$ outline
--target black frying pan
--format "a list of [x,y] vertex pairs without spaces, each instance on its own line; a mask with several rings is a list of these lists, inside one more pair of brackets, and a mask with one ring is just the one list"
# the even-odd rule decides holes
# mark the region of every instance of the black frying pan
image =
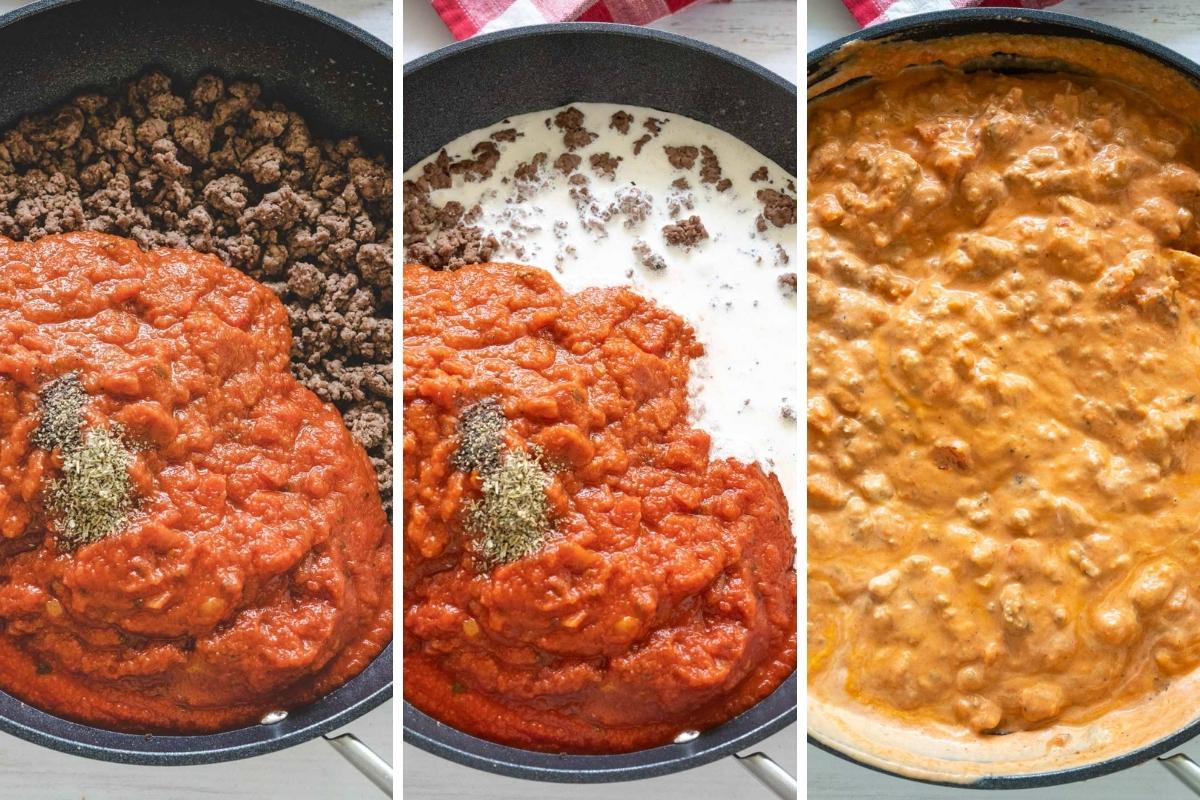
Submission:
[[[1024,71],[1059,71],[1065,64],[1048,64],[1043,68],[1025,60],[1013,61],[1010,56],[1021,56],[1019,41],[1021,35],[1059,36],[1118,45],[1148,56],[1177,71],[1200,87],[1200,65],[1161,45],[1121,29],[1064,14],[1016,9],[968,9],[927,13],[873,26],[828,44],[808,54],[808,82],[811,87],[835,76],[841,59],[838,52],[846,44],[858,41],[924,41],[981,33],[1009,34],[1014,37],[1012,46],[997,54],[992,65],[977,64],[975,68]],[[1090,779],[1131,767],[1158,757],[1200,735],[1200,718],[1179,730],[1117,756],[1070,768],[1019,775],[991,774],[969,783],[945,783],[935,780],[923,781],[962,788],[993,789],[1037,788]],[[1185,755],[1178,754],[1160,761],[1200,797],[1200,768]],[[889,769],[878,763],[867,763],[809,732],[809,742],[841,758],[879,771],[912,779],[912,775]]]
[[[229,77],[248,77],[261,83],[266,94],[303,113],[318,136],[359,134],[370,149],[390,154],[392,119],[392,49],[374,37],[331,15],[289,0],[42,0],[0,18],[0,128],[8,127],[22,115],[46,109],[89,87],[110,90],[154,66],[187,83],[209,69]],[[113,732],[51,716],[0,691],[0,730],[58,750],[95,759],[146,765],[190,765],[238,759],[278,750],[325,734],[353,720],[389,699],[392,693],[392,649],[390,645],[363,672],[333,692],[306,707],[291,709],[282,721],[208,735],[146,736]],[[357,740],[341,739],[335,743],[339,750],[354,749]],[[376,771],[372,777],[382,784],[385,776]]]
[[[798,118],[795,86],[769,71],[728,52],[683,37],[624,25],[570,23],[535,26],[476,37],[410,62],[404,70],[404,166],[406,170],[457,137],[515,115],[577,102],[608,102],[649,107],[698,119],[730,132],[795,175]],[[405,702],[404,740],[434,754],[468,766],[513,777],[545,781],[584,783],[629,780],[674,773],[748,748],[796,721],[797,685],[795,673],[765,699],[741,715],[688,741],[626,754],[591,756],[546,754],[496,744],[445,726]],[[759,753],[740,761],[783,797],[796,797],[795,780]]]

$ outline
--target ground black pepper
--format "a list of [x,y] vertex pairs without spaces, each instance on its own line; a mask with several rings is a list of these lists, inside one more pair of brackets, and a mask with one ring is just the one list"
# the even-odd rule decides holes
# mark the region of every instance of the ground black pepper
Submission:
[[464,409],[459,422],[460,442],[453,458],[453,467],[464,472],[475,471],[486,475],[499,467],[502,444],[502,433],[506,418],[496,398],[488,397]]
[[30,440],[34,447],[46,450],[58,448],[64,450],[77,446],[80,442],[83,420],[83,412],[87,396],[77,373],[68,373],[53,380],[44,387],[40,395],[41,419]]

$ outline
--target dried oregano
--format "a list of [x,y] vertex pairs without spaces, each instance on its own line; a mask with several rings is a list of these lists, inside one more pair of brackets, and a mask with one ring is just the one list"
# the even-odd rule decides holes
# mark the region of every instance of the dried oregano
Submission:
[[475,536],[477,550],[488,567],[511,562],[532,554],[540,548],[550,530],[550,511],[546,493],[551,478],[535,455],[514,451],[505,454],[499,467],[483,476],[481,498],[468,504],[466,511],[467,528]]
[[47,494],[47,506],[59,514],[58,531],[60,543],[72,547],[95,542],[119,530],[124,524],[133,506],[134,493],[128,470],[133,462],[133,456],[115,433],[100,428],[85,431],[79,446],[64,451],[62,475],[52,483]]

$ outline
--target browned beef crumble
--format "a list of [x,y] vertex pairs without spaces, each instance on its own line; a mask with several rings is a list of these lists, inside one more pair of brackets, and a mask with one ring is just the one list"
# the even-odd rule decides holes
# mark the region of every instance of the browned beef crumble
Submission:
[[678,223],[665,225],[662,230],[664,238],[669,245],[682,247],[688,249],[695,246],[701,241],[708,238],[708,234],[699,216],[694,215]]
[[634,117],[624,110],[619,110],[611,116],[609,127],[616,130],[623,135],[628,135]]
[[545,152],[539,152],[534,155],[529,162],[524,162],[518,165],[513,174],[514,179],[520,181],[535,181],[549,158]]
[[555,168],[565,175],[568,175],[578,168],[582,160],[581,156],[571,153],[563,153],[557,157],[554,163]]
[[[642,266],[652,271],[659,271],[665,269],[667,265],[664,259],[650,248],[649,244],[640,239],[633,245],[632,249]],[[632,278],[632,272],[628,275]]]
[[664,146],[664,150],[671,166],[677,169],[691,169],[694,165],[700,151],[695,146],[684,146],[675,147],[671,146]]
[[797,206],[795,197],[777,191],[773,189],[765,188],[758,191],[756,196],[763,204],[763,217],[777,227],[781,228],[797,222]]
[[700,146],[701,156],[700,179],[702,183],[712,183],[719,192],[725,191],[732,185],[732,181],[722,177],[722,169],[717,156],[713,150],[706,146]]
[[584,114],[572,106],[557,113],[554,118],[554,123],[563,133],[563,144],[571,151],[588,145],[597,138],[598,134],[592,133],[583,127]]
[[154,71],[125,85],[115,96],[85,93],[50,111],[25,117],[0,135],[0,233],[16,240],[75,230],[92,230],[130,237],[146,248],[177,247],[211,253],[272,288],[288,307],[294,333],[293,371],[301,382],[340,409],[350,430],[367,450],[376,469],[385,506],[390,510],[392,474],[392,177],[390,161],[367,153],[355,137],[328,141],[314,138],[302,116],[262,97],[259,85],[205,74],[189,90],[177,90],[167,76]]
[[589,160],[593,172],[599,176],[613,179],[619,162],[623,160],[621,157],[615,157],[606,152],[591,155]]

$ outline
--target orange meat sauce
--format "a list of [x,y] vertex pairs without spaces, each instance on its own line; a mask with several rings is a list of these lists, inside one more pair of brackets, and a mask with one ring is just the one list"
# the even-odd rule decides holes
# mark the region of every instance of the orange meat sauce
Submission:
[[[208,255],[178,250],[143,252],[131,241],[101,234],[73,233],[22,243],[0,239],[0,656],[0,688],[45,711],[103,727],[138,732],[205,732],[256,722],[269,710],[290,709],[321,696],[359,673],[391,639],[391,536],[370,463],[335,409],[298,384],[289,371],[290,332],[287,311],[270,290]],[[83,392],[82,433],[106,432],[127,451],[131,508],[106,535],[78,542],[47,487],[70,486],[70,448],[42,448],[46,386],[71,375]]]
[[[1200,145],[1195,125],[1119,82],[1067,74],[1006,75],[931,67],[906,71],[809,105],[809,665],[811,694],[832,705],[869,707],[918,729],[953,732],[962,741],[1002,748],[995,736],[1096,723],[1108,715],[1146,705],[1200,666],[1200,536],[1197,532],[1198,388]],[[1063,59],[1081,55],[1053,41]]]
[[[445,272],[410,263],[404,271],[404,689],[406,699],[446,724],[481,737],[532,750],[586,753],[621,752],[665,744],[684,731],[712,727],[755,705],[794,671],[796,659],[794,540],[781,484],[757,465],[709,457],[710,437],[688,422],[688,363],[704,351],[681,318],[624,288],[591,289],[568,295],[545,270],[492,262]],[[544,498],[550,523],[538,548],[498,564],[486,557],[489,540],[472,530],[473,510],[487,505],[489,473],[463,467],[467,417],[484,401],[502,410],[501,457],[526,454],[545,471]]]

